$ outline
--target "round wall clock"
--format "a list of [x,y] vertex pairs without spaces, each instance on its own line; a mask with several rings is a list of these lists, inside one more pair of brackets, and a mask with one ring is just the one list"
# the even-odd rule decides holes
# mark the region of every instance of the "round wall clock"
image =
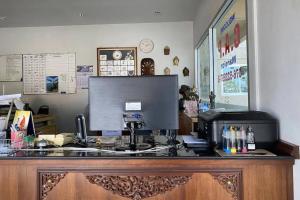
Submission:
[[150,53],[154,48],[154,44],[152,40],[150,39],[145,39],[141,40],[141,41],[139,45],[140,50],[145,53]]
[[118,50],[116,50],[115,52],[114,50],[112,57],[113,55],[113,59],[118,60],[120,60],[122,57],[122,52]]

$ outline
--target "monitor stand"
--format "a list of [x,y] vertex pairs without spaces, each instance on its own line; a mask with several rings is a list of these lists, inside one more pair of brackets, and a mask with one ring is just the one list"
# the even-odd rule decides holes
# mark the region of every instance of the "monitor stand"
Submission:
[[137,143],[135,147],[133,146],[127,145],[129,146],[118,146],[114,149],[117,151],[141,151],[149,149],[153,148],[152,147],[152,145],[151,144],[141,143]]
[[116,150],[121,150],[125,151],[126,150],[135,151],[146,150],[152,148],[152,146],[151,144],[143,143],[139,143],[137,142],[137,138],[135,132],[136,129],[140,129],[138,128],[142,126],[141,125],[139,122],[130,122],[126,124],[127,129],[130,131],[130,142],[128,146],[125,146],[117,147]]
[[137,150],[137,141],[135,133],[135,122],[131,122],[133,123],[130,123],[130,127],[128,127],[128,128],[130,132],[130,142],[129,146],[130,150],[134,151]]

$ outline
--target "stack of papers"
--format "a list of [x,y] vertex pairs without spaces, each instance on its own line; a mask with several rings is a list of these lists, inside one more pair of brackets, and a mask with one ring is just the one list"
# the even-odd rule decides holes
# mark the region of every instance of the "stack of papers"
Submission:
[[21,94],[14,94],[10,95],[0,95],[0,105],[9,105],[9,103],[11,103],[13,99],[17,99],[21,98]]
[[188,147],[207,147],[208,145],[208,144],[207,140],[203,139],[200,139],[195,137],[191,135],[187,135],[189,136],[182,136],[184,142],[187,146]]

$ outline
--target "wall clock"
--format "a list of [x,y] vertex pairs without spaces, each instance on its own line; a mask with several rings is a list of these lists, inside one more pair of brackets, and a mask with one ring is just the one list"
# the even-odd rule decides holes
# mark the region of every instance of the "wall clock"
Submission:
[[113,59],[118,60],[120,60],[122,57],[122,52],[118,50],[116,50],[115,52],[114,50],[112,57],[113,55]]
[[141,40],[141,41],[139,45],[140,50],[145,53],[149,53],[152,52],[153,48],[154,50],[154,44],[152,40],[150,39],[145,39]]

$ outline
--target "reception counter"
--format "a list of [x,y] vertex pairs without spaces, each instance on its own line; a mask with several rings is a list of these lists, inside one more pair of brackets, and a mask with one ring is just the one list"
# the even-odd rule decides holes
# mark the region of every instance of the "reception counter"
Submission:
[[294,158],[285,151],[276,152],[278,156],[272,157],[261,156],[257,157],[221,157],[212,151],[200,152],[177,145],[177,147],[153,153],[129,154],[115,154],[102,152],[58,150],[48,151],[19,151],[12,155],[0,157],[0,199],[11,200],[32,200],[36,199],[45,200],[65,200],[69,199],[98,200],[124,200],[128,199],[137,200],[218,200],[289,200],[293,199],[293,170]]

